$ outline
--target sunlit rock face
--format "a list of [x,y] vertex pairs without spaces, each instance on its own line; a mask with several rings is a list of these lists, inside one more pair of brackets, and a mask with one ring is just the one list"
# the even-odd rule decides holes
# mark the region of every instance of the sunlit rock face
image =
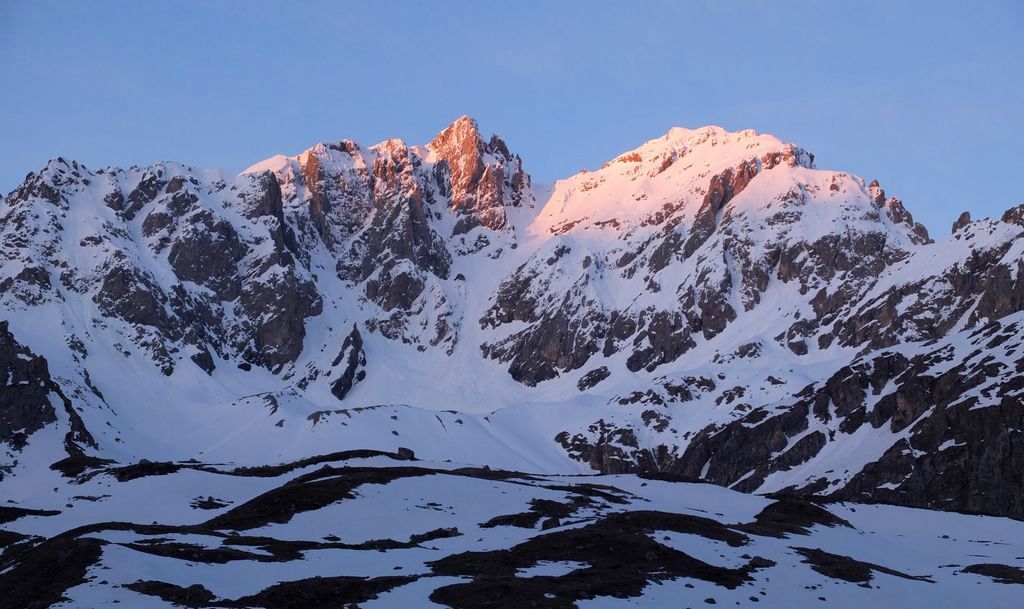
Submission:
[[596,168],[547,185],[533,184],[523,162],[499,136],[484,137],[475,121],[463,116],[423,146],[392,139],[368,147],[349,140],[318,144],[296,156],[266,159],[237,176],[168,162],[145,167],[95,169],[57,158],[4,198],[0,210],[0,360],[10,395],[0,431],[12,477],[32,446],[54,446],[43,465],[74,457],[78,473],[109,460],[187,460],[201,453],[228,461],[298,459],[347,447],[394,449],[397,443],[436,458],[554,472],[665,472],[752,492],[779,491],[1024,516],[1020,454],[1024,286],[1024,215],[1017,206],[998,219],[959,218],[950,237],[934,242],[898,198],[850,173],[817,168],[808,151],[757,132],[677,128]]
[[452,234],[463,234],[478,225],[494,231],[507,226],[506,208],[520,206],[530,201],[530,176],[523,170],[521,158],[512,155],[504,141],[495,134],[486,142],[482,139],[476,121],[464,116],[436,136],[427,148],[439,159],[435,167],[435,176],[448,198],[450,207],[459,217]]

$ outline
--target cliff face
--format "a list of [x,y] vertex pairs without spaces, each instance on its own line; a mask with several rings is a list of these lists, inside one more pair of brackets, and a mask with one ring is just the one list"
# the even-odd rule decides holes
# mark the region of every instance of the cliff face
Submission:
[[817,169],[807,151],[753,131],[674,129],[596,169],[535,189],[521,161],[498,136],[483,138],[475,121],[463,116],[423,147],[392,139],[368,148],[351,141],[319,144],[297,156],[267,159],[238,176],[176,164],[94,170],[57,158],[6,197],[0,208],[0,372],[7,370],[0,434],[14,476],[24,447],[44,429],[77,431],[69,452],[96,459],[189,459],[201,453],[254,462],[336,451],[339,445],[391,449],[400,441],[435,457],[557,471],[672,472],[751,492],[781,491],[1024,516],[1021,470],[1024,224],[1020,207],[996,219],[958,219],[952,237],[934,242],[898,199],[848,173]]

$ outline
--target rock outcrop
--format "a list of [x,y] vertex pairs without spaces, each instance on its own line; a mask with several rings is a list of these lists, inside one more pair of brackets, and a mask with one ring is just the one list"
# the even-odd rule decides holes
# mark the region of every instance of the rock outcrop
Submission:
[[346,337],[338,354],[332,364],[338,372],[337,377],[331,383],[331,392],[338,400],[343,400],[355,384],[365,379],[366,375],[365,369],[367,364],[362,337],[357,328],[353,326],[351,333]]
[[34,354],[27,348],[17,342],[10,331],[8,322],[0,321],[0,417],[0,443],[6,443],[14,447],[23,447],[29,436],[56,420],[56,412],[50,396],[52,384],[46,360]]
[[530,177],[523,169],[521,158],[512,155],[504,141],[496,133],[486,143],[481,136],[476,121],[464,115],[435,137],[428,147],[440,160],[433,171],[443,194],[447,196],[450,207],[459,217],[453,229],[453,235],[464,234],[479,225],[491,230],[502,230],[507,224],[506,207],[520,207],[530,201]]

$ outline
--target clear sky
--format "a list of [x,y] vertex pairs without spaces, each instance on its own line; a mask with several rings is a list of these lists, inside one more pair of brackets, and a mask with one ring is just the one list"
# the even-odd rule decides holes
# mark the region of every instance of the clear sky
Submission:
[[752,128],[799,144],[816,154],[818,167],[846,170],[879,181],[939,237],[962,210],[969,208],[977,219],[1024,201],[1024,2],[872,2],[674,1],[353,2],[101,1],[0,0],[0,190],[7,192],[50,157],[65,156],[95,167],[173,160],[237,171],[274,153],[296,154],[317,142],[351,138],[368,145],[391,136],[422,144],[462,113],[477,117],[484,132],[499,131],[537,181],[550,181],[599,164],[675,126],[719,125],[732,130]]

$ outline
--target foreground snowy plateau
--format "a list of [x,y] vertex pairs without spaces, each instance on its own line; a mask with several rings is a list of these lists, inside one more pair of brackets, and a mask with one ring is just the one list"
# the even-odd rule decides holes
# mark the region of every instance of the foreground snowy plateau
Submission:
[[881,186],[844,172],[817,169],[810,152],[757,132],[677,128],[603,165],[549,185],[533,184],[521,161],[498,136],[483,138],[475,121],[463,116],[423,147],[392,139],[368,148],[346,139],[257,163],[238,176],[166,162],[147,167],[93,169],[57,158],[2,199],[0,214],[0,608],[62,607],[650,607],[743,606],[1020,607],[1024,590],[1024,205],[993,219],[963,216],[937,241]]

